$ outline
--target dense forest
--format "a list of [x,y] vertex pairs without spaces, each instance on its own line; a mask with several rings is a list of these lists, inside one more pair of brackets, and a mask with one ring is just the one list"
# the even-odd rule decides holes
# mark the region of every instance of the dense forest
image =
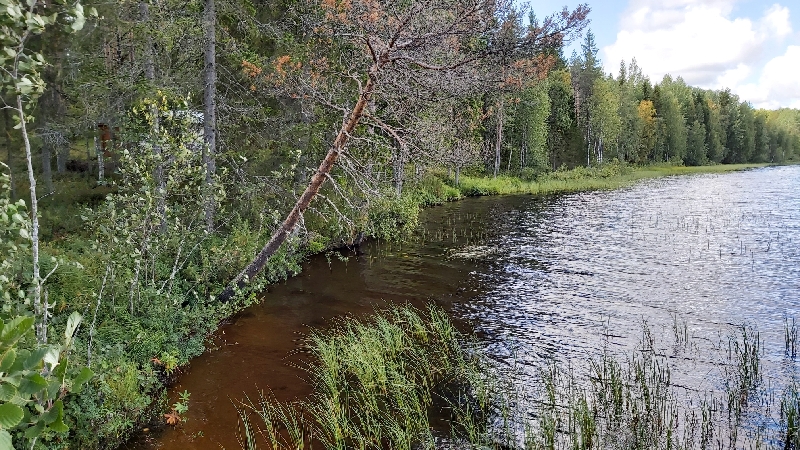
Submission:
[[[220,321],[254,300],[259,287],[298,272],[304,256],[360,242],[365,236],[397,239],[414,227],[419,207],[470,194],[458,189],[466,177],[515,177],[531,181],[580,167],[598,168],[663,163],[678,165],[787,162],[800,158],[800,110],[757,110],[728,90],[711,91],[689,86],[677,75],[653,82],[634,61],[621,63],[618,75],[603,73],[585,5],[548,15],[519,9],[505,0],[386,1],[382,0],[247,0],[67,2],[56,0],[2,0],[3,130],[6,137],[0,210],[0,287],[3,325],[0,338],[0,448],[113,448],[146,422],[178,419],[185,404],[166,405],[165,387],[191,358],[203,352],[205,339]],[[582,40],[581,51],[564,57],[565,44]]]

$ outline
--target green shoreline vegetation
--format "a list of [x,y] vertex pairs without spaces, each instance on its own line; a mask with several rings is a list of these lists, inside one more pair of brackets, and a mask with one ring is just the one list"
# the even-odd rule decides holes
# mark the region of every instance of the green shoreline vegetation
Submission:
[[[617,188],[647,178],[685,173],[718,172],[800,160],[800,109],[759,110],[728,90],[705,90],[687,85],[681,77],[650,80],[635,61],[621,64],[618,75],[603,73],[589,22],[588,4],[540,18],[509,0],[437,0],[435,9],[422,0],[320,0],[297,2],[234,0],[222,6],[213,1],[117,1],[83,5],[79,2],[4,0],[0,17],[3,160],[0,201],[0,448],[61,449],[116,448],[147,423],[178,422],[187,405],[188,394],[170,408],[165,390],[190,360],[204,351],[207,338],[221,322],[256,301],[264,286],[298,273],[307,256],[352,245],[365,237],[400,241],[417,229],[421,208],[475,195],[538,194]],[[581,51],[566,59],[562,52],[569,41],[583,39]]]
[[[298,450],[305,448],[344,449],[348,448],[409,450],[421,448],[453,449],[540,450],[568,449],[649,450],[683,449],[794,448],[800,443],[798,423],[800,396],[795,379],[779,395],[764,381],[761,359],[764,349],[757,330],[743,326],[722,330],[716,352],[699,351],[681,319],[674,317],[673,336],[664,336],[658,343],[645,323],[641,342],[628,354],[613,354],[608,350],[591,358],[586,367],[575,368],[563,361],[540,362],[533,374],[528,367],[493,362],[473,339],[455,329],[444,311],[431,305],[426,311],[406,306],[391,306],[366,318],[338,318],[326,331],[312,330],[305,341],[312,357],[306,369],[315,391],[311,398],[282,403],[263,392],[258,400],[244,400],[239,407],[242,449]],[[713,361],[714,374],[723,381],[718,391],[682,385],[671,379],[670,358]],[[795,358],[790,352],[792,335],[787,322],[787,357]]]
[[[98,374],[84,387],[83,394],[69,397],[65,405],[66,420],[73,431],[69,440],[62,441],[64,445],[79,445],[83,448],[106,448],[120,445],[137,429],[162,422],[162,412],[175,408],[167,404],[166,389],[191,359],[204,351],[206,337],[215,331],[217,324],[258,300],[256,293],[266,285],[299,273],[304,258],[340,246],[343,241],[319,235],[305,241],[293,241],[281,255],[271,261],[266,275],[255,282],[237,301],[222,305],[211,302],[190,302],[182,307],[185,296],[172,297],[173,308],[159,307],[143,295],[137,299],[136,320],[130,312],[130,285],[114,284],[113,266],[97,255],[95,247],[102,244],[90,239],[85,230],[85,220],[71,214],[90,198],[98,198],[98,188],[73,188],[86,185],[83,179],[66,177],[55,182],[72,187],[44,200],[43,235],[53,237],[43,248],[44,254],[72,263],[52,277],[48,283],[49,295],[58,305],[81,304],[87,330],[75,337],[76,359],[85,362]],[[409,186],[401,197],[385,197],[373,203],[363,225],[369,238],[399,240],[416,231],[422,208],[476,196],[536,194],[553,194],[624,187],[640,180],[673,175],[728,172],[768,166],[764,164],[723,165],[691,167],[660,165],[638,167],[617,163],[610,163],[598,168],[580,168],[544,173],[532,181],[504,175],[497,178],[463,175],[457,188],[446,176],[431,175]],[[264,236],[242,229],[225,236],[212,236],[198,248],[199,257],[188,262],[175,283],[188,283],[194,291],[209,291],[222,284],[254,253]],[[206,281],[192,281],[186,277],[193,271],[206,272]],[[99,318],[103,307],[109,307],[113,317]],[[97,291],[91,291],[91,278],[102,282]],[[101,191],[119,195],[118,191],[100,186]],[[149,295],[161,296],[156,287],[150,289]],[[168,266],[161,269],[168,274],[173,270]],[[54,266],[46,262],[44,268],[49,270]],[[53,202],[55,207],[47,208],[47,202]]]

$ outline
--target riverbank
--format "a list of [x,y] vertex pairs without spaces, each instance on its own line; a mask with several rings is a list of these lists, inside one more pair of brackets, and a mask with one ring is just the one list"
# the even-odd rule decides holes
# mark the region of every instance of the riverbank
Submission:
[[[135,254],[121,255],[109,251],[111,240],[121,237],[119,223],[134,217],[104,216],[98,213],[112,198],[106,194],[113,192],[117,208],[125,208],[125,197],[105,186],[74,189],[84,181],[67,179],[71,187],[43,201],[44,255],[66,261],[47,283],[49,299],[61,311],[80,310],[87,319],[87,329],[77,336],[74,358],[77,364],[91,365],[97,374],[80,396],[72,397],[66,407],[72,431],[69,438],[59,440],[60,447],[113,448],[126,440],[135,430],[163,420],[162,413],[170,409],[164,388],[179,377],[183,366],[205,351],[206,339],[223,321],[257,300],[256,295],[264,287],[297,274],[305,257],[342,245],[341,236],[325,231],[309,232],[306,239],[295,239],[271,262],[265,275],[251,284],[249,292],[231,304],[220,305],[209,295],[220,289],[255,254],[270,232],[269,221],[260,224],[243,219],[232,222],[216,235],[197,237],[197,244],[191,249],[180,235],[158,237],[158,254],[142,266],[141,276]],[[558,171],[527,180],[510,177],[489,178],[461,176],[458,185],[448,177],[431,175],[409,184],[403,196],[378,198],[359,223],[368,237],[401,241],[417,228],[421,208],[471,196],[570,192],[621,187],[646,178],[687,173],[718,172],[759,167],[754,165],[689,168],[664,166],[638,168],[611,163],[599,168]],[[53,320],[54,328],[64,325],[59,315]],[[54,264],[46,257],[44,270],[49,271]]]
[[[797,243],[796,193],[797,167],[787,167],[717,176],[676,177],[616,191],[552,197],[517,196],[468,200],[431,209],[422,216],[431,240],[389,248],[384,257],[368,251],[349,263],[350,278],[338,274],[342,297],[360,297],[349,290],[353,279],[365,278],[366,283],[381,284],[388,273],[396,284],[445,304],[452,320],[471,319],[487,352],[500,366],[500,378],[514,377],[531,396],[533,413],[522,407],[509,415],[523,425],[507,428],[521,433],[501,447],[494,445],[507,440],[491,436],[482,448],[513,448],[523,440],[534,448],[707,448],[712,440],[721,448],[788,448],[795,444],[797,400],[794,344]],[[324,370],[330,361],[380,361],[371,354],[382,345],[365,346],[358,338],[340,347],[342,355],[313,364],[312,370]],[[471,275],[453,279],[439,273],[444,268]],[[437,440],[437,448],[470,448],[469,443],[457,442],[450,446]],[[261,414],[275,411],[276,402],[265,402]],[[501,398],[518,399],[514,390],[502,390]],[[328,287],[317,290],[326,293],[325,303],[336,301]],[[273,378],[264,376],[259,385],[273,387]],[[365,349],[359,358],[344,351]],[[354,410],[376,402],[371,397]],[[441,236],[442,227],[458,231]],[[304,274],[308,281],[321,272]]]

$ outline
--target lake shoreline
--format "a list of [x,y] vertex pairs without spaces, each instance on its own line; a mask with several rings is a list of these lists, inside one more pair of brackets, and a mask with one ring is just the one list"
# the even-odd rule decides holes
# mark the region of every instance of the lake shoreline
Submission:
[[[435,179],[438,183],[417,184],[408,189],[406,195],[414,199],[416,205],[414,223],[422,209],[470,197],[484,196],[533,195],[548,195],[577,192],[623,188],[644,180],[670,176],[731,172],[773,166],[769,164],[744,164],[740,165],[724,165],[689,167],[664,165],[639,167],[617,166],[603,172],[604,168],[585,169],[581,168],[568,171],[559,171],[546,174],[537,181],[525,181],[518,178],[502,176],[495,179],[487,177],[462,177],[458,188],[452,186],[452,180]],[[245,305],[234,310],[229,317],[234,317],[245,309]],[[137,426],[140,430],[144,427],[154,428],[153,423]],[[307,258],[323,252],[308,253]],[[167,389],[177,384],[180,380],[175,380]],[[372,236],[368,239],[381,239]],[[456,190],[459,195],[453,195]]]

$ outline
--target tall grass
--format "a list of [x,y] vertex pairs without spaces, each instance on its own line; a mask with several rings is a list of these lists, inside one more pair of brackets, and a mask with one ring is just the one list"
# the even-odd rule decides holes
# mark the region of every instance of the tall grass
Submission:
[[[658,353],[655,339],[645,324],[642,341],[636,351],[624,356],[606,351],[589,361],[587,370],[579,372],[549,360],[534,375],[526,364],[492,362],[464,335],[458,332],[441,309],[431,307],[423,311],[405,306],[381,311],[368,320],[340,319],[327,331],[313,331],[307,339],[312,356],[307,369],[316,392],[308,399],[283,404],[266,394],[241,406],[242,447],[251,450],[261,445],[269,449],[493,449],[500,450],[683,449],[800,448],[800,393],[792,384],[780,400],[779,414],[768,427],[753,422],[753,417],[772,418],[761,366],[763,346],[759,333],[750,327],[737,327],[719,347],[718,363],[722,391],[697,390],[674,383],[668,357]],[[676,327],[676,339],[684,346],[689,334]]]
[[463,196],[478,196],[516,194],[545,194],[614,189],[629,185],[640,180],[675,175],[702,173],[719,173],[766,166],[762,164],[716,165],[692,167],[667,165],[654,165],[638,167],[617,163],[610,163],[602,166],[590,168],[580,167],[570,170],[561,170],[543,174],[531,179],[526,179],[509,176],[500,176],[495,178],[463,176],[457,188]]
[[[429,412],[436,405],[467,402],[460,394],[480,375],[479,362],[465,350],[461,336],[442,310],[432,306],[423,312],[407,305],[379,312],[368,321],[347,318],[336,321],[328,331],[312,331],[307,342],[312,355],[308,370],[315,392],[312,397],[301,402],[282,404],[263,394],[257,402],[248,402],[241,411],[245,430],[246,449],[256,448],[257,436],[272,449],[301,449],[313,445],[327,449],[372,448],[410,449],[416,446],[431,447],[434,441]],[[249,416],[254,413],[259,419],[259,429],[253,429]],[[479,400],[477,409],[484,408]],[[471,400],[481,396],[470,395]]]

